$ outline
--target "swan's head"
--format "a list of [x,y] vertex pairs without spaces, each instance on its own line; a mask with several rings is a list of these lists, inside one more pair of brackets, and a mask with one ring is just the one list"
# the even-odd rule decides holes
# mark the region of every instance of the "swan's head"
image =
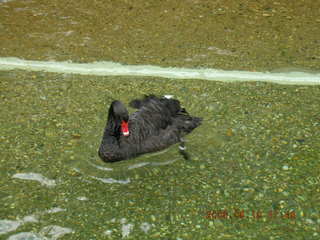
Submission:
[[112,102],[109,111],[109,121],[113,121],[114,127],[115,128],[114,131],[120,131],[121,134],[125,136],[129,136],[129,125],[128,127],[129,114],[126,108],[122,102],[116,100]]

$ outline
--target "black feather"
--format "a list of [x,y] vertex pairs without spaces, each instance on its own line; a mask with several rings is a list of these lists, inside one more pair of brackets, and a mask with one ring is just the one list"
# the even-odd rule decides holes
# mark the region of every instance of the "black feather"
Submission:
[[[126,107],[119,101],[113,101],[109,109],[108,120],[104,132],[101,144],[98,152],[101,159],[106,162],[112,162],[135,157],[141,154],[158,151],[166,148],[173,144],[180,142],[181,138],[190,132],[201,124],[202,119],[197,117],[190,116],[183,107],[182,109],[179,101],[175,99],[160,98],[150,94],[142,99],[136,99],[130,102],[129,106],[139,109],[129,116]],[[128,120],[130,136],[122,136],[120,129],[121,120]]]

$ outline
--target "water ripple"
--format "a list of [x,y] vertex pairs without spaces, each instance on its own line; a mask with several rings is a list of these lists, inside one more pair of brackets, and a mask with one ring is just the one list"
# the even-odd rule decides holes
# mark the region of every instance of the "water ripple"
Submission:
[[131,182],[130,178],[128,178],[125,180],[118,180],[111,178],[102,178],[91,176],[91,178],[93,178],[104,183],[110,183],[108,184],[116,183],[123,184],[127,184]]
[[12,178],[16,178],[26,180],[31,180],[40,182],[41,184],[46,186],[48,187],[52,187],[56,185],[55,180],[51,180],[38,173],[17,173],[13,175]]

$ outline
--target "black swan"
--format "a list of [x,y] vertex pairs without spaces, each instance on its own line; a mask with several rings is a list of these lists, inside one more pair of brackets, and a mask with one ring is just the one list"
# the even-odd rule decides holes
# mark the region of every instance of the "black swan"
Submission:
[[158,151],[166,148],[173,144],[180,142],[179,148],[184,157],[188,158],[185,148],[183,137],[201,124],[202,119],[197,117],[190,116],[183,107],[182,109],[179,101],[168,97],[158,97],[150,94],[142,99],[136,99],[130,102],[130,106],[138,110],[129,116],[128,112],[124,104],[116,100],[111,103],[109,110],[107,123],[104,131],[102,141],[98,153],[101,159],[106,162],[113,162],[135,157],[141,154]]

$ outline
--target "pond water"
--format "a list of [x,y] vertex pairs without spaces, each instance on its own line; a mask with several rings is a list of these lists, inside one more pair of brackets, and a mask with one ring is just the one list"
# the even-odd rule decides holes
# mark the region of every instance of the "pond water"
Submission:
[[[250,80],[250,82],[225,82],[196,79],[152,76],[109,76],[83,75],[58,71],[47,72],[36,69],[5,69],[2,62],[0,74],[0,142],[0,239],[18,240],[53,239],[261,239],[319,239],[319,212],[320,122],[319,113],[320,86],[301,82],[287,85]],[[183,4],[166,1],[137,1],[133,4],[127,1],[52,1],[48,3],[34,1],[0,1],[1,58],[14,57],[43,63],[65,61],[88,63],[95,61],[114,61],[126,64],[192,68],[216,68],[237,70],[256,71],[276,70],[283,72],[279,76],[290,76],[287,69],[306,72],[307,79],[314,78],[319,83],[319,53],[317,1],[305,1],[303,6],[290,1],[272,2],[259,2],[187,1]],[[191,159],[187,161],[179,154],[177,144],[161,152],[149,154],[130,160],[109,164],[102,162],[97,155],[109,104],[116,98],[127,104],[132,99],[151,93],[161,95],[170,94],[179,99],[191,114],[204,118],[203,124],[186,138]]]

